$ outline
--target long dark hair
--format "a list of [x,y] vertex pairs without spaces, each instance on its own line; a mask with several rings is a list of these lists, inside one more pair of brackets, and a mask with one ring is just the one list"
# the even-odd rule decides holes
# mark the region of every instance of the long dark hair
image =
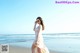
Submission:
[[40,23],[42,26],[42,30],[44,30],[44,25],[43,21],[41,17],[37,17],[37,19],[38,19],[42,22]]

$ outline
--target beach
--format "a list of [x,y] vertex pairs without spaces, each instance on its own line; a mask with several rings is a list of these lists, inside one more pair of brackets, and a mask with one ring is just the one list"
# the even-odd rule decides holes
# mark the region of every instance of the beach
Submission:
[[[22,47],[14,46],[9,46],[9,53],[31,53],[31,49],[26,47]],[[49,53],[59,53],[57,52],[49,51],[51,52]]]
[[[80,35],[79,37],[80,34],[68,34],[64,35],[66,34],[62,35],[63,34],[59,35],[43,35],[44,38],[44,42],[47,48],[49,49],[50,53],[80,53]],[[9,53],[31,53],[31,47],[34,40],[34,35],[2,35],[4,36],[0,36],[0,44],[3,45],[9,45]],[[76,37],[76,35],[77,35],[77,36]]]

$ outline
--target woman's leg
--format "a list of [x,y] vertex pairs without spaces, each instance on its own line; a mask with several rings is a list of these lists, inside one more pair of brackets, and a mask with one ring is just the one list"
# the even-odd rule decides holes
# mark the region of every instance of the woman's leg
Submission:
[[32,53],[35,53],[35,47],[33,43],[31,50],[32,48]]
[[37,49],[38,53],[41,53],[41,48],[38,47]]

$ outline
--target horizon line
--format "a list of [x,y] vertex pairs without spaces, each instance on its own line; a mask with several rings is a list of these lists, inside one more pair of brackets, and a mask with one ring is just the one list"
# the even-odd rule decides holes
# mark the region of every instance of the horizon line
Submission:
[[[80,34],[80,32],[76,33],[41,33],[44,35],[52,35],[63,34]],[[13,34],[13,32],[11,35],[29,35],[27,34],[32,35],[33,35],[35,34],[25,33],[20,34],[18,33],[19,34],[15,33]],[[9,35],[11,34],[0,34],[1,35]]]

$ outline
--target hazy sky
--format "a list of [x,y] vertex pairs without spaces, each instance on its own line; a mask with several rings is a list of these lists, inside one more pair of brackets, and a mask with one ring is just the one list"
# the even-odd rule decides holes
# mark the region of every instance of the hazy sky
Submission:
[[[33,28],[35,19],[39,16],[41,16],[43,18],[45,26],[45,29],[43,33],[67,33],[80,32],[80,4],[56,4],[55,2],[56,0],[4,0],[0,0],[0,34],[13,34],[17,33],[18,34],[24,34],[22,33],[27,34],[29,33],[32,34],[34,33]],[[58,1],[59,1],[61,0],[57,0]],[[79,1],[80,1],[80,0],[76,0]],[[71,1],[73,0],[69,0]]]

